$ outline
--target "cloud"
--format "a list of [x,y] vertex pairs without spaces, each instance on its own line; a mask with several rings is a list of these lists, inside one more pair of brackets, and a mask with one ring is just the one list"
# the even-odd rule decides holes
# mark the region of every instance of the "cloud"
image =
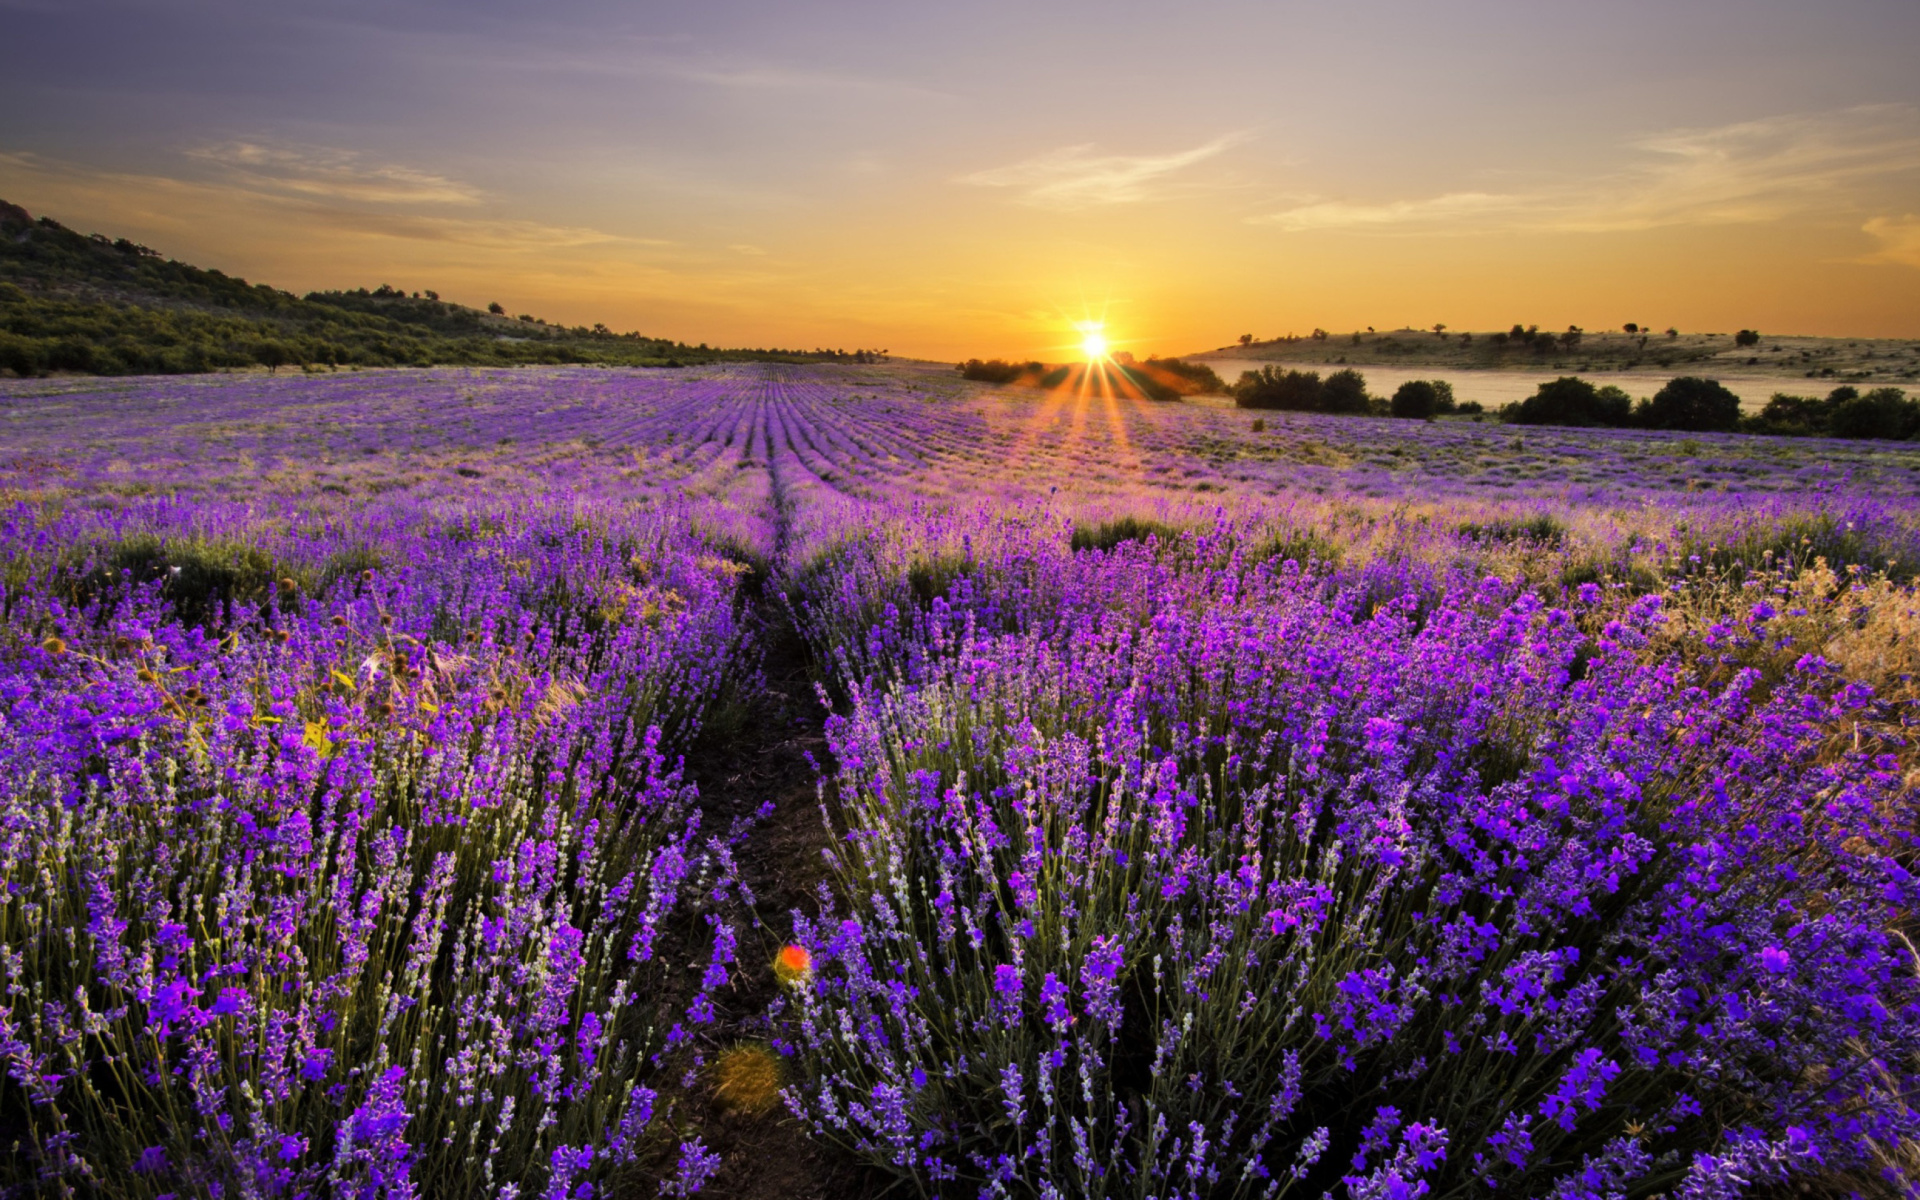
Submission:
[[437,242],[512,251],[545,251],[615,243],[634,245],[661,246],[671,244],[663,240],[627,238],[586,227],[553,226],[531,221],[499,219],[466,219],[356,210],[310,205],[297,210],[318,224],[351,234],[418,241]]
[[1329,229],[1393,226],[1472,218],[1513,210],[1522,204],[1517,197],[1478,192],[1460,192],[1419,200],[1407,200],[1376,204],[1359,204],[1305,197],[1294,207],[1253,219],[1258,223],[1274,223],[1289,232]]
[[974,186],[1016,189],[1018,201],[1038,207],[1068,209],[1133,203],[1164,198],[1195,186],[1190,183],[1183,188],[1169,178],[1189,167],[1214,157],[1241,139],[1241,134],[1228,134],[1186,151],[1156,156],[1095,155],[1091,144],[1070,146],[1009,165],[964,175],[955,181]]
[[1907,214],[1899,218],[1877,217],[1866,222],[1862,229],[1881,243],[1880,248],[1865,261],[1884,262],[1920,267],[1920,215]]
[[1508,193],[1460,192],[1425,198],[1362,203],[1315,198],[1248,219],[1292,231],[1332,229],[1465,233],[1498,231],[1615,232],[1679,225],[1754,223],[1813,213],[1858,210],[1862,193],[1920,172],[1920,109],[1904,105],[1876,105],[1827,113],[1790,115],[1703,129],[1672,130],[1636,139],[1625,146],[1638,161],[1585,179],[1559,179]]
[[451,244],[509,252],[551,251],[610,244],[655,247],[671,244],[663,240],[628,237],[586,227],[553,225],[518,219],[455,216],[394,210],[390,205],[365,206],[368,198],[351,190],[332,192],[315,189],[265,187],[248,176],[212,182],[187,180],[166,176],[105,171],[30,154],[0,152],[0,174],[34,183],[37,189],[82,209],[100,213],[107,219],[164,230],[196,230],[208,224],[263,223],[278,229],[324,230],[356,239],[379,238],[414,242]]
[[425,204],[475,205],[483,199],[482,193],[469,185],[435,174],[399,165],[366,163],[362,156],[352,151],[326,147],[271,145],[245,141],[232,141],[190,149],[188,156],[217,165],[255,187],[308,196],[365,203],[410,205]]

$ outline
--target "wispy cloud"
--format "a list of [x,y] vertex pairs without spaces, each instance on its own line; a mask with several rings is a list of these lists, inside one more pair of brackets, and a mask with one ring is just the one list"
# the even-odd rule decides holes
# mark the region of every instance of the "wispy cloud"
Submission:
[[1293,207],[1253,219],[1258,223],[1272,223],[1290,232],[1330,229],[1416,225],[1478,218],[1526,207],[1522,197],[1481,192],[1457,192],[1418,200],[1404,200],[1370,204],[1298,196]]
[[190,214],[220,213],[220,220],[266,221],[278,227],[321,230],[355,239],[390,239],[413,242],[450,244],[502,252],[548,252],[600,245],[655,247],[670,245],[668,241],[619,235],[587,227],[554,225],[534,221],[398,210],[391,204],[375,204],[354,191],[329,192],[315,189],[264,187],[249,177],[204,181],[106,171],[26,153],[0,153],[0,174],[34,182],[40,189],[127,220],[158,228],[191,227]]
[[401,165],[370,163],[357,152],[329,147],[266,144],[249,141],[230,141],[191,149],[188,156],[217,166],[255,187],[313,197],[366,203],[411,205],[428,204],[474,205],[484,198],[478,189],[444,176]]
[[1867,261],[1894,263],[1920,268],[1920,215],[1907,214],[1900,217],[1876,217],[1866,222],[1862,229],[1880,243],[1878,250],[1868,257]]
[[1639,159],[1627,167],[1581,179],[1559,179],[1514,192],[1458,192],[1423,198],[1367,202],[1298,197],[1287,207],[1249,219],[1291,231],[1334,229],[1463,233],[1516,230],[1584,232],[1639,230],[1671,225],[1752,223],[1823,211],[1858,211],[1862,191],[1920,171],[1920,108],[1883,104],[1828,113],[1783,116],[1704,129],[1673,130],[1641,138],[1626,145]]
[[1243,138],[1241,134],[1227,134],[1188,150],[1162,155],[1098,155],[1091,144],[1065,147],[1009,165],[960,176],[956,182],[975,186],[1014,189],[1020,202],[1039,207],[1066,209],[1134,203],[1164,198],[1197,188],[1192,181],[1177,181],[1172,177],[1192,166],[1213,158]]

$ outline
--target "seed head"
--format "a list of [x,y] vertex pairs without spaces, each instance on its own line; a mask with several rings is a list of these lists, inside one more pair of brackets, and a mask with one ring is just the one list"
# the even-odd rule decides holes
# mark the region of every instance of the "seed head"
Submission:
[[60,638],[56,636],[48,636],[41,644],[42,649],[50,655],[57,657],[63,655],[67,649],[66,643]]

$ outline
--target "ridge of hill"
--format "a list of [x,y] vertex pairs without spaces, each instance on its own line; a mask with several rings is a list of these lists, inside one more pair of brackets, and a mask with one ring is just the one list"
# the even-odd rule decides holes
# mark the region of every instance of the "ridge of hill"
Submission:
[[873,361],[885,351],[726,349],[609,330],[606,326],[566,327],[525,315],[514,317],[443,301],[434,292],[412,294],[390,287],[297,294],[171,259],[128,239],[82,233],[0,199],[0,368],[22,376],[58,371],[99,374],[190,373],[255,367],[321,369],[381,366],[579,364],[673,367],[723,360],[786,361]]
[[1250,340],[1186,357],[1200,362],[1243,361],[1336,366],[1354,364],[1388,367],[1578,373],[1615,372],[1759,375],[1856,383],[1901,383],[1920,379],[1920,339],[1844,338],[1765,334],[1754,330],[1730,333],[1682,333],[1673,329],[1658,331],[1631,326],[1608,331],[1553,331],[1515,325],[1511,330],[1486,332],[1412,328],[1332,334],[1320,329],[1309,335]]

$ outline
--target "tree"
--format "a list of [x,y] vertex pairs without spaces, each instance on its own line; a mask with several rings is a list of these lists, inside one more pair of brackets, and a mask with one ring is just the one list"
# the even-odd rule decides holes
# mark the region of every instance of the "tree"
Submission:
[[1312,332],[1311,336],[1314,340],[1323,341],[1327,340],[1329,335],[1325,329],[1316,327]]
[[1589,381],[1576,377],[1561,377],[1539,386],[1535,394],[1512,408],[1507,419],[1513,423],[1529,425],[1600,426],[1625,426],[1631,418],[1631,399],[1617,387],[1597,388]]
[[1283,371],[1271,366],[1242,373],[1232,390],[1237,406],[1243,408],[1300,411],[1318,411],[1321,407],[1322,382],[1317,372]]
[[1829,420],[1831,434],[1835,437],[1895,440],[1906,439],[1920,431],[1920,401],[1906,399],[1900,388],[1883,386],[1865,394],[1848,397],[1834,406]]
[[1365,414],[1370,411],[1369,399],[1365,386],[1364,377],[1357,371],[1350,368],[1335,372],[1327,377],[1322,387],[1321,398],[1322,410],[1330,413]]
[[1737,346],[1744,348],[1756,345],[1760,339],[1760,335],[1757,331],[1749,329],[1741,329],[1736,335],[1735,340]]
[[1696,377],[1680,377],[1671,381],[1657,393],[1638,415],[1641,422],[1650,428],[1700,432],[1723,432],[1737,429],[1740,421],[1739,397],[1715,381]]
[[287,347],[278,341],[266,341],[258,345],[252,353],[257,362],[267,367],[271,375],[277,372],[278,368],[289,363],[292,357]]
[[1252,334],[1248,333],[1243,333],[1238,340],[1240,345],[1245,346],[1250,346],[1254,339]]
[[1630,335],[1637,334],[1641,328],[1636,322],[1628,322],[1623,326],[1624,332]]
[[1420,420],[1431,419],[1438,410],[1438,394],[1432,382],[1423,380],[1407,380],[1397,389],[1390,401],[1390,415],[1396,418]]
[[490,314],[497,315],[506,315],[506,308],[500,303],[496,301],[489,303],[487,310]]
[[1677,339],[1679,332],[1676,327],[1669,327],[1665,332],[1666,337],[1670,339]]
[[1447,328],[1446,323],[1435,323],[1431,328],[1437,337],[1442,336]]
[[440,300],[440,296],[438,292],[429,288],[425,293],[426,298],[436,302]]
[[1578,345],[1584,332],[1579,327],[1570,325],[1567,331],[1559,337],[1559,341],[1563,348],[1570,352]]

